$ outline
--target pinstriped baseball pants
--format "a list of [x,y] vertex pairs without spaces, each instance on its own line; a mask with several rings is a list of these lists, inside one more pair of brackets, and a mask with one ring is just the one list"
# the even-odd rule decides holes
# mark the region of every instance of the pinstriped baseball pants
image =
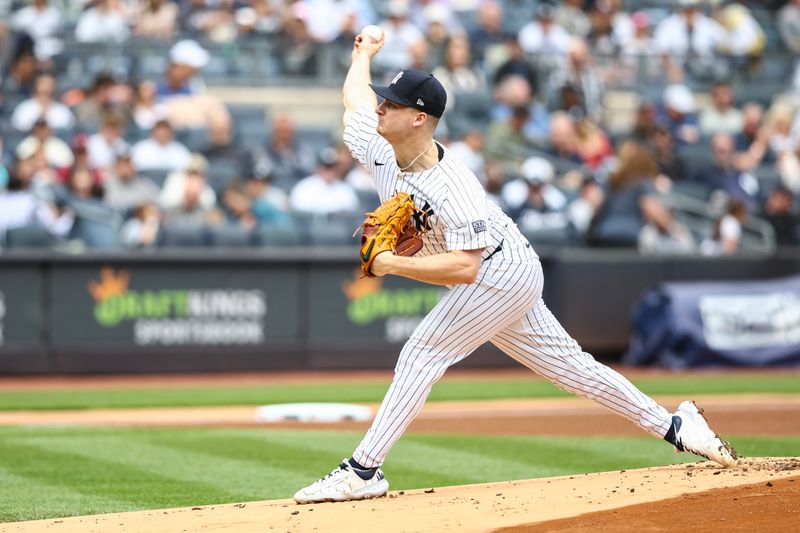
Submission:
[[494,258],[483,263],[475,283],[453,287],[415,330],[400,353],[393,381],[377,413],[372,425],[354,453],[353,458],[365,467],[380,466],[391,448],[422,408],[434,383],[441,378],[447,368],[465,358],[486,341],[490,341],[508,355],[568,392],[596,401],[631,421],[652,435],[661,438],[666,434],[670,426],[671,415],[617,372],[597,362],[566,332],[541,299],[543,283],[542,267],[537,258],[532,258],[520,263]]

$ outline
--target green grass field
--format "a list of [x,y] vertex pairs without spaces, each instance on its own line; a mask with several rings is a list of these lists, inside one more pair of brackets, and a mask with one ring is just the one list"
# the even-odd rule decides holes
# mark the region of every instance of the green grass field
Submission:
[[[103,428],[13,426],[0,428],[0,522],[113,512],[283,498],[332,469],[361,440],[361,432],[305,431],[271,429]],[[669,445],[649,437],[618,438],[431,435],[411,434],[402,437],[384,465],[392,490],[625,469],[696,460],[695,456],[674,453]],[[388,383],[372,383],[304,386],[232,387],[0,392],[0,410],[256,404],[301,401],[338,401],[379,402]],[[762,392],[800,394],[800,380],[792,376],[747,377],[714,376],[636,379],[636,383],[650,394],[691,394]],[[546,382],[528,379],[445,381],[435,386],[431,400],[544,397],[565,395]],[[743,456],[798,455],[800,437],[756,437],[728,436]]]

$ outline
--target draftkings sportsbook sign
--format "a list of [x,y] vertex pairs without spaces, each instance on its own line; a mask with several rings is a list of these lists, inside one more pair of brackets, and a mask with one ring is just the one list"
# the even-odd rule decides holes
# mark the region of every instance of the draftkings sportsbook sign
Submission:
[[[67,340],[132,342],[138,346],[258,345],[263,344],[268,336],[283,336],[293,334],[292,322],[280,317],[281,313],[270,313],[269,298],[280,296],[255,272],[222,273],[217,271],[193,271],[181,273],[175,269],[160,271],[152,268],[130,269],[105,266],[79,282],[65,284],[74,290],[81,288],[80,301],[84,303],[86,325],[84,338],[76,338],[68,328],[62,326],[56,334]],[[75,318],[68,315],[61,319],[68,322]],[[268,318],[276,318],[275,324],[268,325]],[[76,277],[75,273],[66,272],[65,276]]]

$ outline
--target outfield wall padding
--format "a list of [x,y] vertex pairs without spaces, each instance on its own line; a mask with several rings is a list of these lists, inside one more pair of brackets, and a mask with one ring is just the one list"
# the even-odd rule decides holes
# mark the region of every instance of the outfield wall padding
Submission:
[[[403,342],[446,289],[399,278],[362,278],[351,248],[318,250],[244,251],[197,250],[134,254],[96,254],[8,253],[0,255],[0,373],[13,374],[196,372],[287,369],[392,368]],[[800,251],[781,251],[773,256],[732,258],[646,257],[625,251],[561,250],[542,254],[545,281],[544,298],[551,310],[586,350],[604,357],[618,357],[628,345],[632,312],[644,291],[663,282],[680,281],[769,279],[800,272]],[[459,366],[509,366],[517,364],[488,343]]]

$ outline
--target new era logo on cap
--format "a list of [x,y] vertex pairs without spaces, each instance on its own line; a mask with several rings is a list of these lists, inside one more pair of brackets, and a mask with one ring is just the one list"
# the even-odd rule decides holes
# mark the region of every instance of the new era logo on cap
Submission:
[[386,100],[418,109],[436,117],[441,117],[444,111],[447,98],[444,88],[441,84],[432,74],[420,70],[407,69],[398,73],[388,86],[370,85],[374,92]]

